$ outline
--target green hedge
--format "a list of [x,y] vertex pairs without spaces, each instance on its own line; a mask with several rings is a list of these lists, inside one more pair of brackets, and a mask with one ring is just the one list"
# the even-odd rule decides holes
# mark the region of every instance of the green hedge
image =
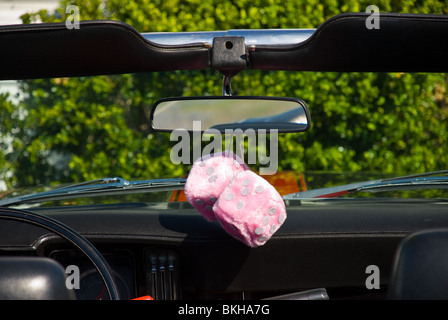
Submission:
[[[168,176],[185,176],[189,167],[171,164],[169,151],[174,144],[167,134],[151,134],[147,123],[149,109],[156,99],[170,96],[221,95],[222,75],[213,71],[198,71],[86,78],[40,80],[21,82],[25,100],[15,107],[4,95],[0,97],[0,139],[0,164],[3,168],[0,180],[5,180],[9,187],[56,182],[75,182],[110,176],[121,176],[127,179],[138,179]],[[448,168],[447,152],[448,80],[446,74],[357,73],[267,72],[249,70],[236,75],[232,81],[234,95],[295,96],[307,101],[312,117],[312,129],[306,133],[281,135],[279,139],[279,166],[281,170],[309,171],[320,170],[336,172],[379,171],[387,173],[413,173]],[[33,22],[38,18],[45,22],[66,21],[65,7],[71,4],[78,6],[81,20],[96,19],[110,19],[124,21],[141,32],[219,30],[246,28],[316,28],[327,19],[342,12],[363,12],[372,1],[324,1],[274,0],[244,1],[164,0],[154,1],[81,0],[77,1],[62,1],[57,14],[42,11],[22,16],[25,23]],[[404,12],[448,14],[448,1],[379,1],[375,3],[382,12]],[[12,138],[13,150],[7,148]]]

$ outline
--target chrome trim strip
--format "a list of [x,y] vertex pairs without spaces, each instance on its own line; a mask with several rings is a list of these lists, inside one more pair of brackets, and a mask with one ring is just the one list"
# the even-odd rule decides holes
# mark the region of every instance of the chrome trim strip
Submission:
[[142,36],[146,39],[154,43],[161,45],[183,45],[195,43],[207,43],[212,45],[214,37],[237,36],[241,36],[245,38],[245,42],[247,46],[260,45],[286,45],[297,44],[306,40],[314,33],[316,29],[240,29],[232,29],[234,30],[222,31],[211,31],[189,32],[164,32],[142,33]]

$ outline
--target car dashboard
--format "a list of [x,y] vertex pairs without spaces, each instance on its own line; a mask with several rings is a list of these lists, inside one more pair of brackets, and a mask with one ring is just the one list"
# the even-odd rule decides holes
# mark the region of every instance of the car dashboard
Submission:
[[[149,295],[156,300],[274,299],[281,296],[317,289],[324,289],[329,299],[386,299],[394,258],[398,245],[408,234],[421,230],[448,226],[446,211],[447,202],[443,200],[355,199],[332,199],[306,200],[286,200],[288,217],[285,223],[265,245],[255,248],[248,247],[228,235],[218,223],[208,222],[186,202],[137,203],[34,208],[29,210],[57,219],[80,233],[92,243],[110,264],[121,298],[127,300]],[[36,226],[14,221],[5,221],[0,224],[0,255],[25,255],[49,257],[59,262],[67,271],[69,266],[77,266],[80,274],[80,288],[75,290],[77,300],[109,299],[101,277],[87,257],[75,247],[60,237]],[[376,266],[380,272],[380,287],[372,289],[366,286],[368,266]]]

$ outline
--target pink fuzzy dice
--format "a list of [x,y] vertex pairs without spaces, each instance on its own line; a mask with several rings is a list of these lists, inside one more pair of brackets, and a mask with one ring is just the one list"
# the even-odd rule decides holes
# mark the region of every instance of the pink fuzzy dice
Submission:
[[197,159],[194,163],[187,179],[186,184],[184,189],[187,200],[209,221],[216,221],[215,215],[213,211],[213,206],[223,191],[237,174],[249,169],[247,166],[238,156],[231,152],[223,152],[214,154]]
[[256,247],[265,244],[283,223],[286,219],[286,211],[284,202],[280,195],[272,185],[260,176],[251,171],[247,170],[238,174],[223,191],[214,205],[213,210],[217,219],[225,230],[233,237],[251,247]]

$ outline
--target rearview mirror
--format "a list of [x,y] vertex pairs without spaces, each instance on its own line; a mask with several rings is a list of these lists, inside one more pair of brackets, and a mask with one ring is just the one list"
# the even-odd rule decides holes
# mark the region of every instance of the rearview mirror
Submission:
[[212,97],[187,97],[162,99],[156,102],[151,113],[151,126],[155,131],[170,132],[177,129],[183,129],[189,131],[204,131],[208,129],[216,129],[223,133],[228,129],[253,129],[257,132],[262,129],[267,130],[278,130],[278,132],[302,132],[309,129],[311,122],[308,108],[304,101],[294,98],[227,96],[214,96]]

